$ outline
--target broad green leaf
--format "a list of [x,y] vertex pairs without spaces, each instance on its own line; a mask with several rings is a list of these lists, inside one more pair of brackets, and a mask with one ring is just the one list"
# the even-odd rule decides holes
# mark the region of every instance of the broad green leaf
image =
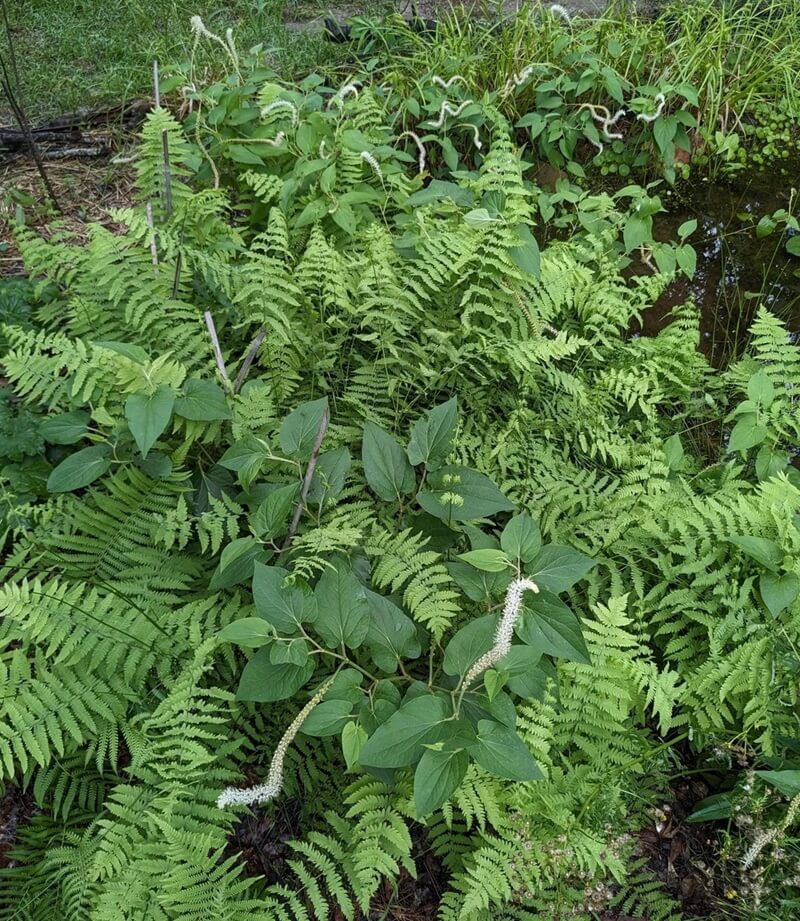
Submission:
[[693,278],[696,271],[697,261],[697,254],[695,248],[688,244],[684,244],[675,251],[677,262],[684,274],[688,278]]
[[296,502],[299,491],[299,483],[294,483],[274,489],[259,506],[255,513],[251,517],[250,521],[254,533],[260,538],[274,541],[286,534],[289,519]]
[[148,360],[148,355],[145,349],[138,345],[130,343],[120,342],[107,340],[105,341],[95,341],[93,344],[98,347],[112,351],[125,357],[138,364],[145,364]]
[[469,551],[458,555],[460,559],[475,568],[485,572],[501,572],[510,568],[511,564],[510,560],[502,550],[488,548]]
[[478,684],[475,689],[466,693],[462,701],[461,710],[461,716],[475,728],[481,720],[488,720],[501,723],[512,730],[516,724],[516,708],[510,695],[504,691],[499,691],[491,701],[482,685]]
[[529,566],[525,567],[526,573],[540,588],[555,593],[559,593],[568,589],[585,576],[594,565],[595,561],[570,547],[553,544],[549,544],[542,547]]
[[414,795],[416,818],[420,820],[433,812],[447,801],[460,784],[468,768],[470,759],[466,751],[460,749],[452,750],[428,748],[424,752],[416,768],[414,776]]
[[430,514],[446,521],[467,521],[487,517],[503,511],[513,511],[515,507],[488,477],[472,469],[458,466],[446,466],[432,473],[429,478],[429,488],[420,492],[417,497],[421,507]]
[[755,465],[756,474],[760,482],[771,478],[781,471],[785,470],[789,463],[789,457],[786,451],[774,450],[767,445],[762,445],[757,454]]
[[360,687],[364,680],[363,674],[354,668],[346,667],[337,673],[332,684],[324,695],[326,699],[334,699],[349,700],[352,704],[356,704],[365,699]]
[[366,595],[369,606],[369,619],[368,630],[365,641],[377,666],[386,672],[392,673],[397,670],[398,661],[416,658],[422,653],[414,622],[398,607],[389,599],[367,589]]
[[787,253],[794,256],[800,256],[800,235],[793,235],[786,241],[785,248]]
[[456,560],[445,564],[448,571],[461,590],[473,601],[484,602],[491,598],[500,596],[504,593],[514,574],[511,569],[506,568],[501,572],[494,572],[490,573],[478,570],[466,563]]
[[447,402],[436,407],[415,422],[407,449],[407,454],[411,464],[416,466],[424,463],[429,470],[435,469],[443,463],[451,451],[458,419],[457,399],[454,397]]
[[691,823],[700,822],[714,821],[730,817],[733,811],[733,804],[729,794],[715,794],[700,801],[686,820]]
[[506,655],[497,663],[496,668],[507,675],[507,688],[522,697],[529,698],[537,698],[544,690],[548,676],[546,671],[538,667],[542,657],[541,651],[529,645],[514,645]]
[[747,391],[749,399],[756,403],[760,404],[767,409],[772,403],[775,396],[775,388],[770,378],[764,369],[762,369],[751,377],[747,385]]
[[541,548],[542,540],[538,524],[529,516],[526,511],[511,518],[504,528],[500,539],[502,548],[511,560],[527,563],[532,561]]
[[749,556],[768,569],[777,571],[783,560],[783,552],[777,543],[769,539],[746,535],[731,535],[727,540],[742,550]]
[[350,721],[342,728],[341,739],[342,751],[348,771],[353,770],[359,762],[360,753],[368,737],[367,732],[354,721]]
[[443,662],[443,669],[447,675],[464,675],[475,662],[492,647],[498,619],[490,614],[470,621],[456,632],[446,647]]
[[219,462],[219,466],[237,473],[240,481],[246,489],[258,474],[263,464],[270,455],[269,447],[266,442],[251,433],[235,443],[228,448]]
[[625,252],[628,253],[635,249],[652,241],[652,217],[634,213],[627,221],[623,230],[623,237]]
[[76,443],[86,436],[90,419],[89,412],[75,411],[50,416],[41,423],[40,429],[45,441],[51,444],[67,445]]
[[590,665],[590,660],[577,616],[555,595],[549,592],[543,591],[538,594],[526,593],[522,615],[516,627],[517,634],[523,642],[546,654]]
[[106,472],[111,464],[111,447],[105,443],[84,448],[70,455],[58,464],[50,473],[47,482],[47,490],[52,493],[73,491],[88,485]]
[[483,682],[486,693],[490,701],[492,701],[505,684],[507,679],[507,675],[492,668],[490,668],[483,673]]
[[229,419],[232,415],[224,393],[221,387],[211,380],[189,379],[183,384],[182,395],[175,400],[174,410],[177,415],[192,421],[213,421]]
[[397,768],[414,764],[423,753],[423,744],[437,742],[443,731],[444,724],[452,715],[450,708],[442,698],[430,693],[425,693],[406,702],[370,737],[361,750],[359,761],[362,765],[380,768]]
[[764,603],[772,616],[776,617],[797,598],[800,593],[800,579],[793,571],[779,576],[773,573],[766,573],[761,576],[759,586],[760,592]]
[[538,243],[528,227],[520,223],[515,229],[520,241],[519,245],[509,249],[508,255],[518,268],[536,278],[540,277],[540,253]]
[[663,116],[657,118],[653,124],[653,134],[664,161],[671,164],[674,157],[674,142],[677,126],[675,119],[671,116]]
[[380,680],[374,687],[372,691],[367,697],[361,696],[361,704],[358,714],[359,723],[369,734],[373,732],[393,715],[401,704],[401,695],[394,683],[388,680]]
[[664,453],[667,464],[671,471],[676,471],[682,469],[684,458],[684,450],[679,435],[676,433],[668,438],[664,443]]
[[755,414],[749,413],[742,416],[731,431],[727,447],[728,452],[744,452],[762,442],[767,434],[767,426],[757,423],[757,418]]
[[415,484],[415,474],[405,452],[393,436],[372,422],[367,422],[364,427],[362,450],[363,467],[367,482],[372,490],[384,501],[394,501],[405,495],[413,492]]
[[251,537],[242,537],[231,542],[223,549],[218,566],[208,586],[213,590],[231,587],[252,578],[254,566],[257,562],[263,562],[269,555],[258,542]]
[[142,455],[146,457],[149,450],[166,428],[172,414],[175,397],[170,386],[160,385],[153,394],[133,394],[128,397],[125,406],[125,413],[129,428]]
[[229,144],[224,149],[226,156],[235,162],[244,164],[261,166],[265,165],[259,151],[252,147],[248,147],[238,144]]
[[478,227],[485,227],[497,222],[500,219],[492,216],[486,208],[478,208],[470,211],[464,215],[464,221],[471,226]]
[[339,734],[351,719],[352,705],[348,700],[335,699],[333,700],[324,700],[313,709],[301,726],[301,731],[307,735],[317,737],[326,737]]
[[275,627],[278,632],[284,634],[294,634],[302,622],[313,622],[317,614],[314,596],[308,595],[294,585],[284,585],[288,573],[285,569],[275,566],[268,566],[256,563],[254,569],[252,586],[254,602],[259,615]]
[[318,616],[314,623],[314,629],[326,646],[337,650],[343,644],[352,649],[358,648],[366,638],[370,624],[370,612],[365,589],[344,560],[338,560],[336,565],[326,569],[314,589],[318,607]]
[[439,136],[439,142],[442,150],[442,154],[446,164],[451,173],[458,171],[459,159],[458,152],[449,138],[445,136]]
[[478,724],[478,741],[469,747],[469,753],[480,766],[500,777],[516,781],[526,781],[542,779],[543,775],[530,752],[516,732],[505,725],[487,720],[481,720]]
[[435,202],[448,199],[460,206],[471,206],[474,201],[474,194],[468,189],[455,183],[441,180],[433,179],[426,187],[414,193],[408,197],[405,203],[413,208],[420,207]]
[[265,645],[273,639],[273,632],[269,625],[261,617],[245,617],[229,624],[220,631],[219,636],[220,640],[245,647],[258,648]]
[[281,450],[287,455],[295,457],[304,462],[309,460],[323,420],[323,416],[328,410],[328,398],[322,398],[301,405],[286,416],[282,423],[280,431],[280,440]]
[[165,479],[169,477],[173,469],[172,459],[161,451],[151,451],[146,458],[139,458],[136,465],[148,476],[154,479]]
[[242,672],[236,698],[243,701],[269,702],[287,699],[295,694],[312,676],[315,666],[315,658],[311,656],[303,667],[290,664],[272,664],[270,657],[270,647],[263,647],[257,651],[247,664]]
[[307,497],[308,502],[320,504],[329,499],[336,498],[343,490],[351,465],[351,456],[348,447],[343,447],[320,454],[314,472]]
[[301,666],[305,665],[310,655],[308,643],[301,637],[296,637],[292,638],[282,638],[274,641],[270,649],[270,661],[274,664],[282,664],[289,663],[297,666]]
[[768,784],[776,789],[784,795],[788,797],[794,797],[800,793],[800,770],[792,769],[785,769],[787,770],[769,771],[762,770],[754,772]]

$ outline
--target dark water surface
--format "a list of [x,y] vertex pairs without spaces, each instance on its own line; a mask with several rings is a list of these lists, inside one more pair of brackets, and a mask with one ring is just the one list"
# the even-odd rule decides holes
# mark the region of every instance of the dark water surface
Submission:
[[653,335],[663,326],[671,309],[691,298],[701,310],[702,348],[716,364],[724,363],[741,351],[746,342],[747,330],[758,307],[764,305],[786,321],[791,332],[800,333],[800,259],[785,252],[787,233],[782,225],[769,236],[758,238],[755,229],[759,219],[782,208],[797,213],[799,203],[796,189],[800,184],[800,162],[795,168],[756,173],[744,170],[733,178],[696,180],[661,197],[668,212],[656,216],[654,223],[655,235],[658,240],[678,240],[677,228],[685,221],[694,218],[699,223],[690,240],[697,253],[697,270],[693,279],[678,278],[644,318],[642,332]]

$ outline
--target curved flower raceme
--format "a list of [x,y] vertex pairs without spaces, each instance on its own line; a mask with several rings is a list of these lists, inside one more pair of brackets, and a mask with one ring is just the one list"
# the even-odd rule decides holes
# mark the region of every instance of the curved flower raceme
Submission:
[[231,787],[224,790],[217,799],[217,806],[221,809],[231,805],[249,805],[266,802],[277,797],[282,790],[284,775],[284,762],[287,751],[307,717],[322,699],[332,684],[334,675],[322,684],[306,705],[302,708],[285,732],[277,746],[272,758],[266,782],[249,788],[241,788]]
[[478,676],[501,660],[510,650],[515,627],[521,614],[524,591],[539,592],[538,585],[530,579],[520,578],[511,582],[507,590],[504,608],[497,627],[492,648],[474,663],[465,676],[463,687],[467,688]]

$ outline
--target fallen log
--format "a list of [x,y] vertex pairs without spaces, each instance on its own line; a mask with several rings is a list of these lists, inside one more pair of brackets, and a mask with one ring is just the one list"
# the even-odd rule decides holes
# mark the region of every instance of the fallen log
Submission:
[[[152,101],[145,99],[137,99],[126,103],[94,109],[82,109],[56,117],[31,129],[32,138],[38,144],[44,146],[49,157],[84,156],[98,155],[98,130],[111,125],[122,126],[130,130],[140,123],[152,106]],[[0,125],[0,146],[14,152],[27,148],[27,140],[24,132],[14,127]],[[57,153],[62,148],[71,152]],[[84,153],[76,153],[80,149],[85,149]]]

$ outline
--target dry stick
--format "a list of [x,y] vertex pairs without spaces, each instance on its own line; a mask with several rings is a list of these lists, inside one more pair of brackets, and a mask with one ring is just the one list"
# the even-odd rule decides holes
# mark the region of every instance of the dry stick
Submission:
[[151,230],[152,234],[150,241],[150,247],[153,266],[158,267],[159,262],[155,234],[152,204],[149,200],[145,207],[147,226]]
[[233,393],[236,394],[240,391],[247,377],[258,351],[266,336],[266,328],[263,324],[252,341],[244,358],[240,369],[236,377],[233,388]]
[[38,146],[33,136],[24,107],[21,92],[21,86],[14,42],[6,7],[5,0],[0,0],[0,9],[7,38],[11,71],[16,89],[15,93],[6,67],[4,58],[0,56],[3,74],[2,84],[10,105],[28,145],[48,195],[57,212],[63,213],[43,164]]
[[[167,217],[171,217],[173,210],[171,183],[171,175],[169,145],[169,136],[166,128],[162,132],[163,168],[164,194],[164,206]],[[154,92],[156,109],[160,107],[159,73],[158,66],[158,61],[154,59],[153,66]]]
[[329,424],[329,410],[327,405],[324,409],[306,472],[303,481],[299,497],[286,538],[281,548],[281,552],[286,551],[290,546],[298,528],[300,519],[310,487],[316,465],[320,454],[321,446]]
[[[13,89],[9,72],[6,65],[4,56],[0,55],[0,66],[2,73],[0,84],[8,100],[10,106],[24,136],[29,149],[48,196],[53,206],[58,213],[63,212],[48,175],[38,146],[34,138],[25,112]],[[5,5],[1,4],[8,34],[9,44],[13,47],[11,35],[5,14]]]
[[209,310],[204,311],[204,317],[211,341],[217,366],[221,376],[227,387],[230,387],[230,381],[225,364],[218,337],[213,318]]
[[154,103],[156,108],[160,108],[161,104],[160,97],[159,74],[159,69],[158,60],[154,58],[153,67]]

